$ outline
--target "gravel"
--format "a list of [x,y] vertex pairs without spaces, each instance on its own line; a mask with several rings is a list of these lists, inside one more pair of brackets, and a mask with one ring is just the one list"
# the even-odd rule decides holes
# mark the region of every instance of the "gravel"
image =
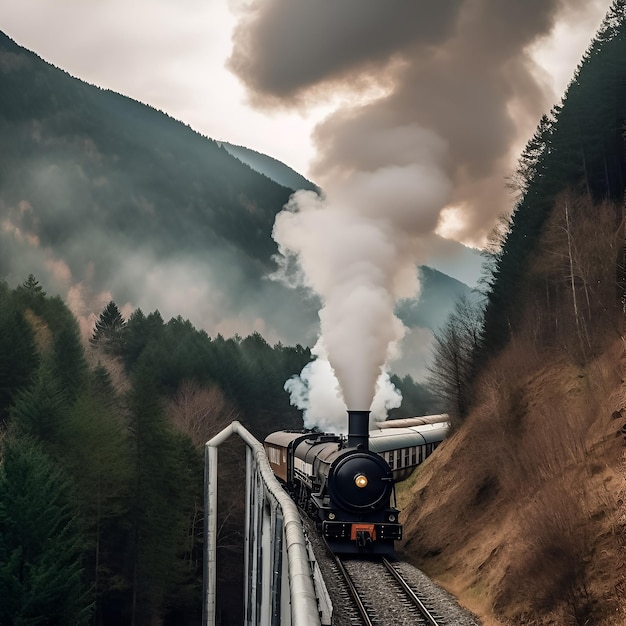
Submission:
[[[393,585],[380,573],[381,564],[364,560],[360,562],[352,558],[348,563],[351,576],[357,571],[359,580],[357,587],[367,591],[368,596],[367,603],[376,609],[381,624],[388,626],[425,623],[418,619],[412,609],[404,604],[395,591]],[[358,615],[345,585],[337,568],[322,539],[316,531],[314,523],[307,516],[302,516],[304,528],[316,558],[333,605],[333,613],[331,626],[352,626],[359,623]],[[451,626],[480,626],[481,622],[471,613],[459,605],[452,595],[434,583],[420,570],[405,562],[396,562],[397,568],[433,614],[442,618],[442,623]]]

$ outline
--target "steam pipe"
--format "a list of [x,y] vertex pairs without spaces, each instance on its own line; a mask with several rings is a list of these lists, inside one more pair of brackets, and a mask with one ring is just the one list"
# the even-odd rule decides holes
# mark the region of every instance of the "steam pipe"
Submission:
[[347,447],[359,447],[366,450],[369,448],[369,415],[370,411],[352,411],[348,410],[348,436]]

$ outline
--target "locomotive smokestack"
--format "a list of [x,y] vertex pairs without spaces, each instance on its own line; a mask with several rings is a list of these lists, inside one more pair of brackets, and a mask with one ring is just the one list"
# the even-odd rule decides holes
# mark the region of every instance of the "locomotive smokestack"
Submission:
[[347,447],[360,447],[363,449],[368,449],[369,429],[369,415],[370,411],[350,411],[349,409],[348,414],[349,423],[348,428],[348,436]]

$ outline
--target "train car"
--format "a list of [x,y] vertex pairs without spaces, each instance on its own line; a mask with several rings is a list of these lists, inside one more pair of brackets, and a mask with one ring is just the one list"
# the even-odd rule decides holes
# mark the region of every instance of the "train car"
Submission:
[[448,414],[435,414],[433,415],[429,415],[397,419],[392,419],[376,423],[377,428],[382,429],[411,427],[437,423],[449,423],[449,418]]
[[398,520],[399,511],[396,507],[393,472],[384,458],[368,449],[369,439],[368,427],[369,411],[348,411],[349,425],[348,438],[327,434],[280,431],[267,436],[264,443],[271,468],[302,509],[314,518],[329,547],[337,553],[378,554],[393,554],[395,541],[402,538],[402,527]]
[[[401,427],[382,427],[369,432],[369,449],[381,455],[387,462],[393,473],[394,482],[399,482],[409,477],[420,463],[429,457],[445,438],[449,428],[448,421],[439,421]],[[397,421],[411,424],[411,419]],[[388,424],[390,422],[382,422],[381,426]]]

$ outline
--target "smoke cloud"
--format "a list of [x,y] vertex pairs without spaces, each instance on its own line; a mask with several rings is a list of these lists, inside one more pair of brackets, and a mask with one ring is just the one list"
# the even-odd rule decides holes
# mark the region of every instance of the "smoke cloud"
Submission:
[[505,184],[519,151],[542,115],[557,98],[533,58],[533,46],[549,35],[557,22],[575,14],[577,22],[597,18],[597,3],[580,0],[473,0],[423,1],[390,3],[373,0],[343,0],[339,3],[269,0],[252,0],[240,14],[229,66],[247,86],[251,101],[264,108],[302,107],[339,93],[353,92],[378,85],[385,95],[363,106],[341,107],[318,126],[313,136],[318,150],[311,177],[327,189],[330,181],[357,172],[368,172],[393,163],[397,156],[420,147],[405,135],[416,128],[430,130],[444,141],[448,149],[444,169],[452,184],[448,205],[434,228],[473,246],[482,244],[498,216],[511,208],[512,201]]
[[449,193],[449,181],[438,165],[446,154],[445,144],[434,134],[414,126],[404,133],[405,150],[385,166],[369,172],[354,172],[349,176],[336,178],[323,199],[313,192],[298,191],[276,219],[273,235],[284,258],[283,267],[297,263],[307,286],[321,297],[322,307],[319,313],[321,336],[314,352],[318,357],[298,378],[287,383],[294,404],[305,409],[305,422],[342,432],[345,428],[345,409],[371,410],[374,418],[385,419],[388,409],[399,405],[399,394],[390,383],[386,368],[406,330],[393,311],[398,300],[414,296],[418,289],[416,268],[420,255],[420,238],[432,231]]
[[[330,425],[325,414],[340,410],[322,401],[318,410],[317,382],[332,386],[334,406],[359,410],[382,405],[373,399],[385,386],[377,383],[405,331],[393,312],[397,300],[417,293],[415,265],[437,235],[480,246],[500,215],[510,210],[512,202],[504,182],[526,137],[555,99],[532,57],[532,47],[546,37],[563,15],[584,9],[584,0],[458,0],[391,3],[372,0],[344,0],[339,3],[269,0],[251,0],[241,10],[228,66],[247,86],[251,101],[261,108],[302,108],[339,93],[371,93],[377,86],[379,97],[340,107],[317,126],[313,134],[318,154],[311,174],[327,193],[324,199],[298,192],[276,220],[274,235],[283,256],[297,258],[308,286],[321,296],[319,357],[297,380],[288,382],[296,401],[322,424]],[[341,401],[329,379],[333,373],[339,381]]]

